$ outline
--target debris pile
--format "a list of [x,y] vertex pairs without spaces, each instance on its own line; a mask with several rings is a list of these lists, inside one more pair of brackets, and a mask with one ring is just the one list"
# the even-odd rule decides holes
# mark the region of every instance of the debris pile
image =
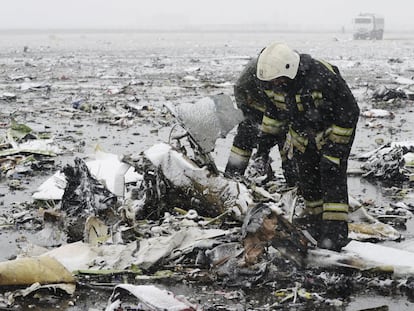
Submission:
[[[215,105],[229,101],[221,94],[206,98],[202,95],[214,93],[232,93],[232,83],[251,52],[202,38],[202,49],[179,47],[167,40],[151,40],[139,48],[112,43],[99,37],[99,48],[88,33],[66,41],[66,36],[49,35],[48,43],[40,47],[23,45],[18,51],[12,43],[2,51],[2,79],[0,95],[2,106],[0,129],[3,137],[0,150],[3,206],[0,221],[3,261],[0,265],[0,309],[79,309],[214,310],[315,309],[343,310],[355,296],[369,294],[384,296],[406,295],[412,301],[414,249],[411,240],[404,241],[404,228],[412,222],[413,205],[406,198],[412,194],[410,187],[402,188],[399,181],[410,184],[413,162],[412,147],[387,145],[375,152],[360,159],[366,162],[362,168],[369,184],[387,181],[389,188],[381,188],[393,202],[387,206],[361,189],[360,201],[352,204],[349,227],[351,242],[339,253],[316,248],[307,234],[292,226],[291,220],[298,215],[303,203],[294,190],[290,191],[277,182],[257,185],[250,181],[229,179],[224,176],[210,154],[218,138],[223,138],[239,120],[235,107]],[[410,121],[413,79],[400,76],[404,69],[410,75],[411,59],[388,58],[411,50],[410,44],[398,44],[374,51],[385,54],[380,59],[389,59],[390,74],[384,74],[384,65],[363,55],[355,55],[356,49],[342,48],[335,61],[341,68],[361,104],[366,105],[361,116],[368,119],[367,126],[360,128],[358,147],[366,151],[366,145],[412,136]],[[167,136],[176,120],[185,133],[179,137]],[[103,143],[107,144],[108,152],[97,151],[91,156],[86,156],[94,146]],[[313,47],[326,52],[326,45],[315,41]],[[91,43],[85,50],[79,48],[79,40]],[[182,112],[197,112],[199,119]],[[200,106],[213,108],[199,113]],[[6,46],[17,39],[1,41]],[[367,94],[365,89],[372,86],[373,93]],[[350,43],[338,41],[337,46]],[[195,121],[190,129],[188,121]],[[82,299],[90,304],[82,305]]]
[[405,181],[412,181],[413,176],[412,163],[414,148],[414,143],[410,141],[405,142],[394,142],[383,145],[371,152],[359,155],[358,158],[365,161],[360,167],[365,171],[363,175],[364,177],[378,179],[386,181],[394,181],[398,182]]
[[[35,256],[26,256],[4,263],[7,271],[21,270],[28,280],[8,282],[10,278],[2,275],[3,285],[24,285],[39,284],[31,293],[45,288],[41,285],[56,286],[61,283],[75,284],[94,281],[95,286],[102,286],[122,274],[132,284],[115,286],[106,310],[114,310],[122,306],[138,306],[152,310],[168,310],[175,306],[180,310],[197,310],[201,307],[195,297],[181,298],[153,285],[143,285],[143,281],[191,280],[200,284],[214,284],[230,288],[250,289],[259,286],[270,286],[276,294],[265,305],[270,308],[292,305],[305,305],[310,302],[314,305],[341,306],[343,302],[331,288],[338,281],[327,281],[325,272],[318,271],[322,268],[336,272],[346,266],[357,274],[369,270],[387,268],[386,272],[399,276],[414,275],[414,268],[409,263],[413,256],[410,251],[399,251],[398,256],[401,260],[390,262],[383,258],[369,256],[379,248],[372,243],[368,252],[366,242],[352,242],[340,253],[316,248],[301,230],[293,226],[289,219],[297,206],[296,189],[280,194],[264,187],[253,187],[241,181],[230,179],[209,169],[209,165],[200,166],[170,144],[156,144],[140,156],[122,158],[98,150],[94,160],[74,159],[74,165],[69,164],[38,188],[43,195],[41,202],[56,201],[55,208],[45,210],[43,222],[45,227],[52,214],[60,220],[51,223],[54,231],[63,230],[61,237],[67,237],[63,245]],[[391,226],[379,222],[359,206],[352,218],[350,229],[354,239],[377,240],[402,238]],[[43,259],[55,262],[67,274],[57,273],[58,278],[35,275],[43,268],[30,268],[30,262],[37,266]],[[344,285],[361,286],[358,279],[343,278]],[[139,302],[122,301],[124,292],[132,293]],[[45,191],[46,185],[64,192],[58,200],[54,191]],[[127,178],[127,174],[132,168],[135,178]],[[303,276],[312,272],[313,282]],[[396,251],[388,248],[378,250],[384,252]],[[12,305],[15,300],[8,300],[6,305]],[[19,297],[19,292],[9,297]],[[217,305],[209,305],[212,311]],[[52,194],[48,200],[46,192]]]

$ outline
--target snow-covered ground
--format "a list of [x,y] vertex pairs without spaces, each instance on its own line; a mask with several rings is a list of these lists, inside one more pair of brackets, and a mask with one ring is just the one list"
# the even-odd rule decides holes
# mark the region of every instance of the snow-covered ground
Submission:
[[[105,151],[122,155],[139,154],[155,143],[168,141],[170,130],[175,121],[165,108],[164,104],[193,103],[203,97],[222,93],[232,95],[232,86],[244,65],[271,41],[284,41],[300,52],[324,59],[338,66],[351,88],[363,112],[377,107],[393,113],[393,118],[368,118],[361,115],[352,154],[358,154],[371,151],[388,142],[413,140],[413,100],[389,100],[380,104],[372,99],[373,92],[383,86],[392,89],[401,89],[408,93],[414,92],[414,60],[413,56],[414,38],[404,34],[386,34],[383,41],[354,41],[351,34],[243,33],[187,33],[127,32],[123,33],[55,32],[43,32],[27,33],[0,33],[0,136],[4,138],[11,117],[39,132],[48,134],[64,152],[55,158],[52,168],[46,165],[38,171],[32,169],[28,172],[12,171],[1,175],[0,192],[1,198],[0,219],[9,220],[11,215],[22,211],[22,205],[30,199],[35,188],[57,169],[77,155],[83,156],[92,153],[97,144]],[[376,205],[386,207],[397,199],[391,185],[374,184],[358,176],[349,178],[350,194],[362,202],[372,202]],[[0,227],[0,259],[5,260],[16,255],[25,242],[31,239],[32,228],[22,225],[15,231],[8,226]],[[227,138],[218,140],[214,156],[219,167],[225,166],[231,142],[231,134]],[[414,239],[414,221],[409,220],[403,234],[408,239]],[[404,299],[394,302],[385,299],[383,303],[398,306],[398,310],[409,310]],[[409,196],[399,200],[412,205],[414,199],[408,188]],[[352,160],[350,168],[359,168],[360,162]],[[11,185],[11,180],[17,180],[20,186]]]

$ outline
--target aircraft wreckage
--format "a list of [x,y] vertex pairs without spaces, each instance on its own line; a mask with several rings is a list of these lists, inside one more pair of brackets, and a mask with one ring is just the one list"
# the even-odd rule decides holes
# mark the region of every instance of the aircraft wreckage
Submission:
[[174,280],[190,279],[194,282],[244,288],[266,288],[275,293],[267,304],[269,308],[298,303],[319,305],[342,306],[345,296],[370,286],[375,290],[385,285],[375,276],[384,275],[399,281],[393,283],[391,290],[412,293],[414,270],[414,244],[404,244],[398,249],[382,245],[375,242],[403,240],[401,233],[390,225],[380,221],[353,198],[349,225],[351,241],[340,253],[318,248],[309,234],[292,225],[292,220],[303,206],[295,189],[286,189],[278,181],[264,185],[257,185],[252,179],[229,179],[217,168],[210,154],[218,137],[224,137],[243,117],[226,95],[216,95],[191,104],[168,108],[178,121],[168,143],[156,144],[140,155],[123,157],[97,150],[94,159],[85,161],[77,158],[42,184],[33,196],[36,201],[53,201],[55,207],[43,211],[43,228],[38,234],[40,242],[56,246],[35,256],[23,256],[0,264],[0,286],[30,286],[24,291],[14,291],[8,297],[9,306],[18,297],[43,288],[63,289],[67,294],[73,294],[77,283],[96,278],[108,278],[124,274],[131,284],[118,285],[109,300],[107,310],[116,310],[122,306],[138,306],[132,302],[123,304],[121,292],[128,292],[134,296],[149,310],[213,310],[206,305],[177,299],[154,285],[142,285],[141,280],[159,280],[159,271],[169,271],[166,278]]

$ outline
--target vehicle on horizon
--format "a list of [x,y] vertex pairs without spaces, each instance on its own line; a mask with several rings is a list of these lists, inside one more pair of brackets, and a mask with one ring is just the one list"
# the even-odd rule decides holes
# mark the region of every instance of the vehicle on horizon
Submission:
[[357,40],[359,39],[382,40],[384,31],[384,17],[371,13],[361,13],[353,19],[353,39]]

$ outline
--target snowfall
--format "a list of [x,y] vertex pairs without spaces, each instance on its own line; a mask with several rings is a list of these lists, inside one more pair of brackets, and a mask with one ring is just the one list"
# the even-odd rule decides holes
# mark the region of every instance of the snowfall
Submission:
[[[270,42],[282,40],[301,53],[307,53],[336,65],[349,85],[360,106],[361,114],[349,165],[349,195],[378,219],[392,227],[398,238],[380,239],[374,243],[356,244],[349,251],[367,254],[364,260],[377,261],[383,266],[398,266],[391,275],[350,274],[346,267],[325,273],[323,269],[305,271],[307,282],[325,282],[332,287],[336,279],[339,286],[327,295],[324,287],[311,293],[296,282],[279,289],[277,279],[247,286],[228,286],[217,276],[216,282],[203,282],[210,273],[193,267],[190,278],[176,278],[177,266],[162,266],[162,271],[171,270],[167,276],[139,275],[131,282],[130,277],[113,277],[106,283],[89,275],[77,278],[75,291],[59,288],[64,294],[54,295],[37,287],[0,287],[0,309],[14,310],[28,308],[35,310],[114,310],[121,305],[116,296],[123,290],[128,291],[151,310],[206,310],[260,310],[289,308],[302,311],[317,305],[321,310],[359,310],[388,305],[389,310],[412,310],[414,300],[413,267],[414,235],[412,176],[414,141],[413,128],[414,60],[412,56],[414,37],[404,33],[388,33],[382,41],[352,40],[351,33],[292,33],[148,32],[34,32],[2,32],[0,44],[0,135],[2,139],[0,183],[0,262],[6,262],[44,251],[52,251],[67,242],[45,236],[44,211],[58,206],[64,192],[42,193],[45,197],[40,197],[39,191],[53,175],[55,183],[62,182],[61,168],[74,163],[75,158],[84,159],[92,173],[108,179],[106,187],[120,197],[124,192],[112,178],[111,171],[120,170],[125,174],[128,168],[118,161],[123,157],[138,158],[166,148],[177,121],[167,107],[196,104],[210,96],[224,94],[233,98],[233,85],[246,62]],[[217,166],[221,171],[227,162],[235,127],[226,136],[218,139],[211,154]],[[12,122],[29,127],[37,138],[42,137],[42,144],[18,143],[10,140]],[[82,250],[69,249],[62,260],[66,263]],[[273,151],[273,169],[280,174],[280,163],[277,152]],[[94,166],[99,160],[111,162],[105,172]],[[359,278],[352,289],[346,288],[348,278]],[[87,270],[84,265],[73,270]],[[222,233],[214,231],[212,237]]]

